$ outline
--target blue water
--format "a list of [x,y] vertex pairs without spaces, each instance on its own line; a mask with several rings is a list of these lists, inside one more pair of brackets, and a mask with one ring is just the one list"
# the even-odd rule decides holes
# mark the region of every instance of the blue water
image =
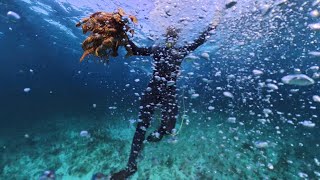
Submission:
[[[152,57],[134,57],[124,58],[125,50],[120,48],[118,57],[110,59],[110,64],[97,63],[96,58],[91,56],[81,63],[78,62],[82,54],[81,43],[86,37],[74,24],[81,19],[97,11],[113,12],[120,6],[128,13],[136,15],[139,21],[135,29],[136,33],[132,39],[141,46],[163,45],[164,41],[162,37],[168,24],[182,29],[178,46],[195,39],[198,35],[218,13],[217,9],[224,7],[224,1],[162,1],[150,0],[111,1],[59,0],[50,1],[42,0],[1,0],[0,5],[0,50],[1,54],[0,79],[0,157],[0,179],[38,179],[43,172],[49,169],[55,171],[58,179],[88,179],[96,172],[113,173],[124,167],[127,161],[135,125],[131,123],[138,118],[139,100],[151,77],[152,69]],[[177,125],[179,129],[184,108],[189,122],[182,122],[181,134],[173,139],[168,137],[158,144],[147,144],[139,160],[139,170],[131,179],[320,179],[320,150],[319,129],[320,103],[312,97],[320,95],[320,82],[316,76],[320,71],[311,68],[320,66],[319,56],[312,55],[312,51],[319,51],[319,33],[308,25],[319,22],[319,18],[311,16],[309,12],[320,8],[314,2],[293,0],[289,1],[271,1],[238,0],[237,5],[224,13],[217,29],[210,36],[205,44],[191,54],[197,58],[186,58],[182,65],[182,70],[178,82],[178,100],[180,108]],[[290,74],[305,74],[314,79],[313,85],[299,86],[282,83],[281,78]],[[78,134],[83,130],[89,131],[92,137],[85,139]],[[151,129],[156,129],[160,116],[156,113]],[[19,14],[21,18],[17,19],[7,15],[8,11],[13,11]],[[302,124],[307,120],[315,124],[312,128]],[[263,75],[254,75],[253,70],[261,70]],[[224,92],[232,93],[233,98],[225,97]],[[208,60],[202,56],[204,52],[209,54]],[[194,93],[200,94],[198,98],[191,98]],[[273,89],[267,84],[273,84],[278,87]],[[30,92],[24,92],[24,88],[30,88]]]

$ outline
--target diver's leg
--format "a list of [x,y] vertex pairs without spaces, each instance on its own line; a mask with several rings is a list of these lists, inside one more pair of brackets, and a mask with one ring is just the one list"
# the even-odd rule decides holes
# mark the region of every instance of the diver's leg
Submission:
[[[127,166],[125,169],[112,175],[111,179],[118,180],[124,179],[135,173],[137,169],[137,159],[143,148],[143,143],[145,139],[146,130],[150,125],[151,117],[154,112],[155,104],[156,106],[157,96],[157,92],[156,83],[153,81],[151,81],[140,102],[140,107],[139,118],[135,133],[133,139],[131,147],[130,155]],[[151,88],[151,91],[148,90]]]
[[167,86],[167,91],[163,94],[162,103],[161,101],[162,107],[162,118],[161,125],[159,129],[160,132],[166,134],[171,134],[173,129],[175,128],[177,116],[178,116],[178,106],[176,98],[176,87],[174,86],[169,86],[168,88]]
[[145,140],[145,136],[147,128],[149,128],[151,120],[152,114],[153,116],[155,106],[157,103],[158,89],[155,81],[151,81],[148,86],[147,90],[144,93],[140,102],[140,109],[138,122],[132,144],[131,149],[130,157],[129,159],[128,166],[132,166],[130,165],[136,166],[136,160],[138,156],[142,149],[143,141]]
[[163,137],[164,135],[171,134],[173,129],[175,128],[176,120],[178,113],[178,107],[176,99],[176,88],[175,86],[171,86],[167,87],[166,84],[163,84],[164,87],[161,93],[160,98],[162,117],[161,123],[158,129],[152,133],[146,139],[150,142],[156,142],[160,141]]

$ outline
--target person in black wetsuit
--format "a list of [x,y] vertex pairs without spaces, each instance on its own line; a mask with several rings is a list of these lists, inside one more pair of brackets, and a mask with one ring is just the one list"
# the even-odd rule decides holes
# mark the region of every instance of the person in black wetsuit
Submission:
[[[175,44],[178,39],[178,35],[179,31],[172,27],[168,27],[166,35],[166,47],[159,47],[141,48],[137,46],[131,41],[128,41],[133,51],[133,54],[139,56],[151,56],[154,60],[154,64],[153,75],[141,99],[140,104],[139,118],[135,133],[132,142],[129,160],[126,168],[118,172],[111,175],[111,180],[123,180],[134,174],[137,170],[137,159],[143,148],[143,144],[145,140],[146,129],[150,126],[151,119],[156,105],[160,104],[162,111],[162,118],[160,126],[156,131],[152,133],[147,137],[147,141],[152,142],[160,141],[163,137],[165,135],[171,134],[175,127],[178,111],[178,107],[176,97],[176,81],[178,77],[183,59],[190,53],[204,43],[209,36],[211,31],[215,30],[218,24],[222,14],[221,10],[216,19],[210,25],[193,43],[176,49]],[[231,1],[225,6],[226,10],[232,7],[237,3],[235,1]],[[99,173],[95,175],[93,179],[104,179],[105,175]]]
[[153,57],[154,68],[152,78],[142,96],[140,103],[139,119],[132,143],[130,155],[127,167],[123,170],[112,175],[111,179],[118,180],[124,179],[135,173],[137,170],[137,159],[143,147],[146,131],[150,124],[156,105],[161,104],[162,118],[160,127],[154,132],[147,137],[147,141],[152,142],[160,141],[164,135],[172,134],[175,127],[178,111],[178,106],[176,98],[176,81],[178,77],[182,61],[187,55],[205,42],[210,31],[215,29],[216,26],[212,26],[202,33],[198,39],[191,44],[180,48],[175,48],[174,45],[178,38],[178,31],[174,28],[170,27],[167,29],[166,40],[166,47],[138,48],[131,40],[130,43],[134,55],[143,56],[149,56]]

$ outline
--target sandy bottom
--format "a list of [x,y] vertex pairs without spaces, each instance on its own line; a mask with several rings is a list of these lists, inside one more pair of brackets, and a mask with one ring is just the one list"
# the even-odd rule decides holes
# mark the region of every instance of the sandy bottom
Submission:
[[[233,123],[227,122],[225,117],[212,116],[206,117],[193,113],[189,118],[189,125],[183,125],[182,129],[176,137],[167,136],[159,143],[146,143],[143,153],[139,159],[139,171],[130,179],[263,179],[291,179],[308,178],[313,179],[320,178],[320,168],[318,160],[320,156],[319,144],[315,145],[314,142],[308,142],[309,137],[302,134],[291,126],[276,128],[271,125],[252,125],[248,126],[239,122]],[[95,120],[84,117],[55,117],[36,125],[16,137],[1,137],[0,142],[0,152],[1,156],[0,167],[0,176],[4,179],[37,179],[46,170],[54,170],[58,179],[90,179],[93,173],[98,172],[109,174],[125,167],[128,157],[135,124],[131,124],[128,120],[123,117],[102,118]],[[86,130],[90,133],[90,137],[80,137],[80,131]],[[150,132],[158,125],[154,122]],[[313,144],[312,148],[307,144]],[[25,132],[28,136],[24,136]]]

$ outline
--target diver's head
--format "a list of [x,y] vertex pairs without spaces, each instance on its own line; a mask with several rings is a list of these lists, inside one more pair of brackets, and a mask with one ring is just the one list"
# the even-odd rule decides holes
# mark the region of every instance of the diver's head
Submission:
[[173,27],[174,26],[169,26],[166,30],[166,36],[165,34],[166,40],[166,47],[168,48],[172,48],[176,43],[179,37],[178,32],[179,34],[180,30]]

